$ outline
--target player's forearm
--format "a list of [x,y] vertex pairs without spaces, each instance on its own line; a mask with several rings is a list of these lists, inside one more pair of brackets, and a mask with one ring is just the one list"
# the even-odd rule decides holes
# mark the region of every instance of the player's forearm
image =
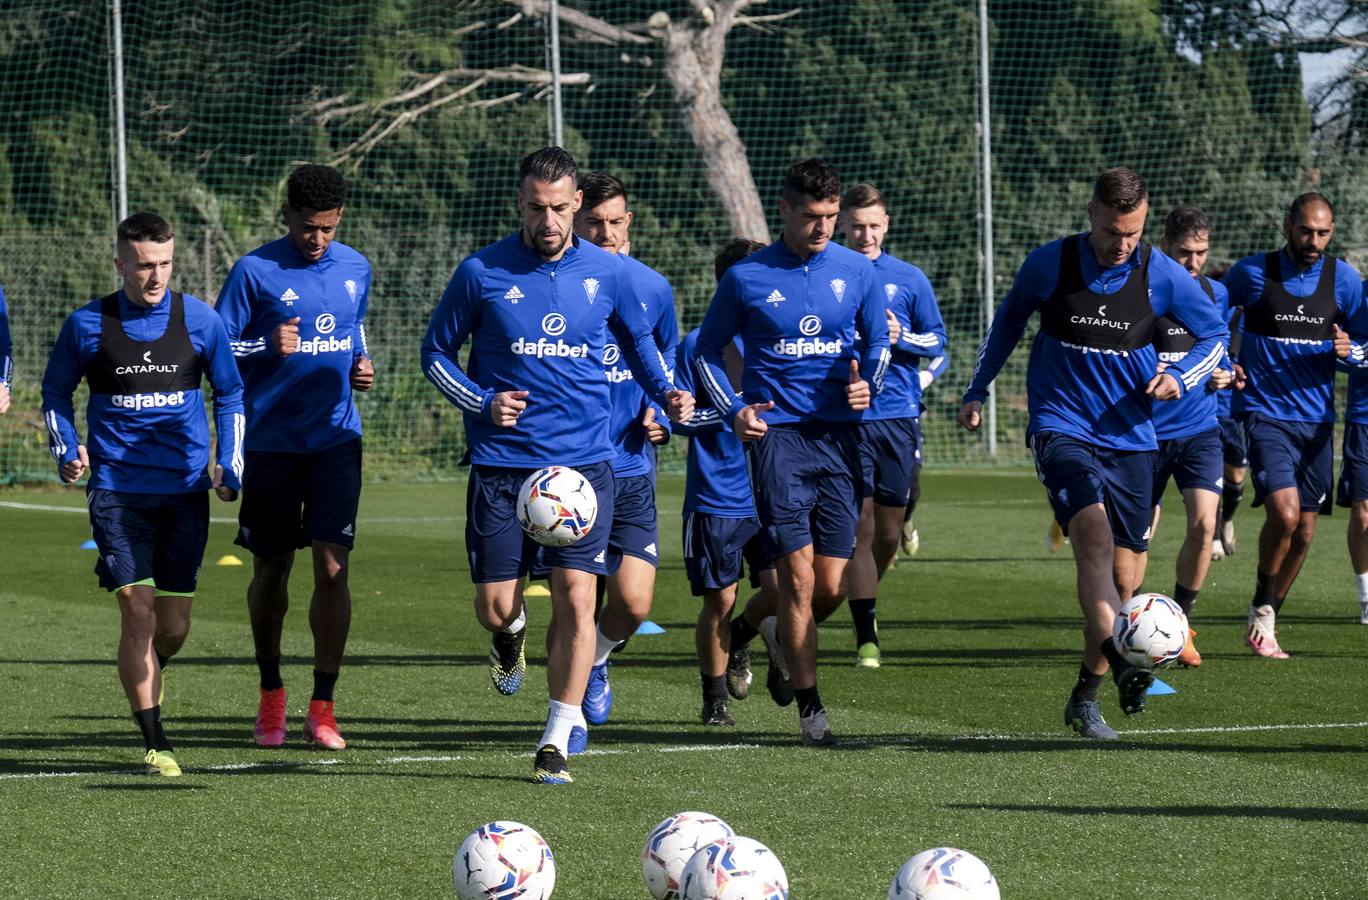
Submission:
[[861,377],[869,383],[872,392],[875,396],[882,391],[886,373],[891,360],[891,353],[887,345],[880,347],[873,347],[867,348],[863,356],[860,368]]
[[1219,367],[1225,357],[1225,342],[1220,336],[1198,341],[1180,361],[1169,363],[1164,372],[1174,377],[1178,384],[1183,395],[1204,385],[1215,369]]
[[232,489],[240,491],[244,462],[245,416],[240,398],[235,409],[231,403],[220,404],[217,391],[215,397],[215,421],[217,440],[217,464],[223,468],[223,484]]
[[685,423],[672,423],[673,431],[686,436],[691,437],[706,433],[722,431],[726,428],[726,424],[717,409],[709,407],[704,409],[696,409],[690,420]]
[[425,347],[421,357],[422,368],[425,376],[449,402],[466,412],[479,416],[484,415],[494,391],[482,387],[469,378],[459,364],[446,355]]
[[80,440],[74,424],[74,410],[69,392],[65,397],[52,394],[45,387],[43,395],[43,410],[45,426],[48,433],[49,451],[58,466],[77,458],[77,450]]

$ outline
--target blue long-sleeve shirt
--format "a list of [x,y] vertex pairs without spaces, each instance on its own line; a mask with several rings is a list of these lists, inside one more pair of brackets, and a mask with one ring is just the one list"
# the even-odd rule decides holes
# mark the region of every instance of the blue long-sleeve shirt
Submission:
[[[700,330],[695,374],[717,408],[726,410],[726,423],[734,428],[735,417],[745,405],[773,401],[776,406],[761,415],[767,424],[858,422],[863,415],[849,407],[846,396],[852,359],[859,361],[859,370],[874,395],[882,389],[890,359],[884,290],[869,259],[856,252],[832,243],[803,261],[781,239],[731,266],[720,282]],[[739,395],[729,380],[723,360],[723,347],[739,333],[745,346],[745,363]],[[857,350],[857,331],[863,338]]]
[[[559,261],[545,261],[516,233],[469,256],[457,267],[431,319],[420,354],[424,374],[450,402],[462,410],[472,463],[511,468],[532,468],[555,464],[572,466],[612,460],[616,456],[610,432],[611,401],[605,361],[607,346],[614,340],[638,384],[659,404],[673,387],[623,262],[590,242],[574,238]],[[513,427],[496,426],[490,418],[490,405],[496,392],[527,390],[526,407]],[[469,367],[463,369],[458,354],[469,340]]]
[[[247,450],[299,453],[315,452],[361,436],[362,425],[350,384],[351,370],[358,357],[369,357],[365,328],[372,269],[363,254],[334,240],[319,261],[309,263],[286,235],[247,254],[235,263],[222,287],[215,307],[225,323],[244,382],[248,429]],[[270,350],[269,335],[279,326],[298,316],[299,351],[282,357]]]
[[[1247,376],[1246,387],[1233,395],[1232,414],[1239,419],[1257,413],[1283,421],[1332,422],[1336,418],[1333,396],[1336,360],[1327,322],[1302,322],[1307,316],[1288,303],[1286,309],[1259,309],[1269,305],[1264,299],[1266,254],[1254,254],[1235,263],[1224,278],[1232,306],[1243,307],[1242,340],[1239,361]],[[1348,263],[1337,259],[1334,264],[1334,310],[1326,312],[1348,333],[1357,346],[1368,339],[1368,308],[1364,304],[1362,279]],[[1284,250],[1277,253],[1282,290],[1294,299],[1314,296],[1327,260],[1324,256],[1304,272]],[[1270,313],[1277,322],[1320,328],[1324,337],[1292,337],[1263,334],[1257,321]],[[1361,346],[1355,347],[1351,364],[1361,364],[1363,357]]]
[[[201,389],[165,394],[91,395],[87,408],[87,448],[91,467],[89,484],[92,488],[151,494],[181,493],[207,489],[211,482],[208,472],[210,441]],[[206,303],[185,294],[183,309],[190,342],[212,387],[217,441],[217,464],[223,467],[223,484],[236,490],[241,488],[244,425],[243,388],[223,323]],[[101,345],[102,325],[101,304],[98,299],[73,312],[64,323],[50,355],[42,386],[43,406],[51,454],[59,467],[77,458],[80,439],[74,424],[72,396]],[[151,344],[167,331],[172,303],[170,291],[152,308],[132,303],[121,290],[118,296],[118,311],[124,332],[131,341]]]
[[[1175,401],[1153,401],[1153,414],[1157,440],[1172,440],[1192,436],[1218,427],[1217,415],[1221,415],[1220,398],[1231,393],[1227,388],[1219,391],[1206,388],[1189,391]],[[1185,358],[1196,341],[1180,323],[1167,319],[1160,322],[1161,330],[1169,333],[1158,335],[1159,363],[1167,365]],[[1224,322],[1229,320],[1229,306],[1228,293],[1223,285],[1208,279],[1205,283],[1210,287],[1213,295],[1212,300]],[[1228,357],[1223,359],[1220,367],[1229,370],[1231,366]]]
[[0,287],[0,383],[12,386],[13,374],[12,341],[9,323],[9,318],[5,295],[2,287]]
[[698,399],[694,414],[688,423],[675,426],[676,431],[690,438],[686,462],[686,484],[683,507],[683,514],[698,512],[725,518],[748,518],[756,515],[748,467],[741,441],[723,420],[723,414],[712,403],[706,392],[697,391],[696,370],[699,329],[693,329],[680,343],[677,349],[675,372],[679,388],[694,392]]
[[[614,475],[620,478],[650,474],[655,469],[655,447],[646,441],[646,431],[641,422],[648,407],[655,408],[655,420],[668,430],[672,427],[663,410],[638,386],[617,345],[610,343],[605,349],[605,373],[610,386],[612,412],[610,428],[616,453],[613,464]],[[630,256],[618,254],[648,321],[655,342],[665,363],[667,374],[673,377],[675,373],[670,372],[679,338],[672,288],[667,280],[653,269]]]
[[[1107,350],[1071,344],[1051,336],[1043,327],[1033,339],[1027,375],[1029,417],[1028,434],[1047,431],[1066,434],[1097,445],[1120,450],[1149,450],[1157,447],[1147,384],[1155,377],[1157,354],[1149,340],[1134,349]],[[1057,240],[1032,251],[1021,267],[980,348],[971,383],[962,400],[966,402],[986,400],[987,389],[1019,341],[1031,314],[1052,312],[1048,307],[1058,285],[1066,241],[1075,241],[1082,285],[1095,295],[1115,295],[1122,291],[1133,271],[1141,266],[1146,245],[1141,244],[1124,263],[1106,269],[1098,262],[1085,233]],[[1169,315],[1185,325],[1197,341],[1185,358],[1171,364],[1167,372],[1175,378],[1181,394],[1201,388],[1224,355],[1228,331],[1215,307],[1186,270],[1156,249],[1150,248],[1147,279],[1148,306],[1154,317]],[[1142,319],[1120,322],[1107,318],[1105,303],[1088,317],[1099,327],[1142,326]]]
[[890,309],[903,329],[899,341],[890,346],[891,360],[882,391],[872,399],[870,408],[863,417],[865,421],[916,417],[920,414],[922,390],[920,379],[921,359],[931,360],[932,378],[943,372],[948,362],[946,351],[947,337],[944,322],[932,287],[923,270],[884,251],[872,263]]
[[[1368,424],[1368,370],[1348,360],[1338,361],[1338,368],[1346,370],[1349,376],[1346,406],[1344,419],[1346,423]],[[1363,283],[1365,302],[1368,306],[1368,279]]]

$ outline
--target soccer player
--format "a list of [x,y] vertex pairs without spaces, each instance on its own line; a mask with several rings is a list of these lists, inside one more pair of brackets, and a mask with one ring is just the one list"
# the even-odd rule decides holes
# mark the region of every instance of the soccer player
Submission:
[[[614,507],[609,383],[604,376],[607,347],[615,340],[634,377],[674,422],[692,415],[693,396],[675,389],[668,376],[623,261],[573,234],[573,220],[582,203],[575,160],[560,147],[546,147],[525,157],[519,167],[517,200],[522,222],[518,232],[469,256],[457,267],[430,321],[421,354],[423,373],[463,414],[472,463],[467,495],[466,541],[478,620],[493,636],[490,671],[496,687],[505,695],[518,691],[525,668],[526,620],[520,582],[532,565],[537,547],[516,523],[515,504],[520,487],[530,474],[551,464],[574,467],[592,485],[600,506],[596,525],[579,543],[541,549],[551,569],[552,614],[547,671],[549,695],[547,723],[534,758],[533,781],[549,785],[572,781],[566,760],[576,729],[580,745],[587,739],[581,706],[595,653],[596,578],[608,575],[607,553]],[[471,367],[462,369],[459,353],[469,341]]]
[[[886,200],[874,186],[861,183],[850,188],[842,198],[839,225],[846,236],[847,245],[870,260],[887,303],[887,314],[896,325],[897,339],[891,341],[891,360],[882,392],[875,397],[861,419],[859,447],[863,485],[856,549],[847,569],[849,605],[855,629],[858,667],[879,668],[880,662],[875,595],[881,577],[896,556],[906,523],[912,522],[910,510],[915,508],[914,488],[920,471],[922,439],[919,419],[922,391],[947,364],[945,327],[931,284],[921,269],[882,250],[889,223]],[[933,362],[929,369],[919,369],[923,358]]]
[[[1350,560],[1355,576],[1360,608],[1360,624],[1368,625],[1368,371],[1358,367],[1350,367],[1342,455],[1342,466],[1336,494],[1338,505],[1350,508],[1347,538]],[[1368,281],[1364,290],[1368,294]]]
[[[64,482],[73,484],[88,473],[88,508],[99,555],[95,568],[101,586],[116,596],[122,622],[116,662],[120,680],[144,739],[147,774],[174,778],[182,774],[161,721],[162,669],[183,644],[189,631],[192,601],[207,539],[209,519],[208,488],[226,503],[235,500],[241,485],[243,419],[242,386],[224,327],[208,304],[168,288],[173,272],[174,237],[168,222],[152,212],[137,212],[118,224],[115,266],[122,283],[121,290],[87,304],[68,316],[54,345],[42,383],[43,408],[51,452]],[[75,428],[72,396],[83,377],[89,385],[86,449]],[[201,387],[205,375],[212,386],[218,452],[211,479],[209,433]]]
[[[1116,740],[1117,734],[1103,719],[1097,697],[1102,679],[1110,666],[1125,714],[1140,713],[1153,673],[1125,662],[1110,637],[1117,609],[1133,588],[1138,556],[1146,550],[1156,444],[1151,401],[1174,400],[1201,389],[1225,353],[1226,329],[1216,307],[1184,268],[1140,240],[1148,208],[1147,188],[1138,173],[1115,167],[1099,174],[1088,206],[1089,232],[1054,241],[1029,253],[987,333],[957,420],[970,431],[978,430],[987,389],[1019,341],[1030,316],[1039,311],[1041,326],[1033,341],[1027,373],[1028,437],[1038,471],[1058,520],[1071,538],[1086,634],[1083,661],[1064,711],[1065,724],[1089,739]],[[1180,323],[1195,337],[1193,348],[1158,374],[1154,335],[1157,320],[1165,315]]]
[[9,409],[11,402],[11,387],[13,376],[12,341],[10,333],[8,312],[3,288],[0,286],[0,415],[5,414]]
[[[1171,477],[1179,485],[1186,511],[1186,534],[1177,558],[1173,598],[1189,618],[1209,568],[1222,488],[1222,447],[1218,420],[1218,393],[1230,385],[1230,371],[1224,367],[1213,370],[1205,390],[1192,390],[1176,401],[1155,401],[1153,411],[1158,448],[1153,489],[1153,514],[1149,540],[1154,540],[1161,513],[1162,497]],[[1193,276],[1224,319],[1228,318],[1228,298],[1224,286],[1201,275],[1209,253],[1210,223],[1204,212],[1192,206],[1178,206],[1166,218],[1160,248]],[[1178,320],[1167,315],[1158,321],[1156,340],[1160,370],[1184,358],[1197,341]],[[1191,667],[1201,666],[1201,658],[1193,643],[1194,631],[1190,629],[1178,662]],[[1147,552],[1139,559],[1135,588],[1143,582]]]
[[[1217,535],[1212,547],[1212,560],[1219,560],[1236,553],[1237,541],[1233,520],[1244,497],[1248,463],[1248,442],[1243,423],[1232,418],[1232,389],[1217,393],[1218,415],[1223,454],[1223,480],[1220,519]],[[1232,365],[1238,360],[1241,344],[1241,321],[1243,310],[1236,307],[1229,315],[1230,341],[1228,355]],[[1211,281],[1223,283],[1229,267],[1219,267],[1206,274]]]
[[371,390],[374,377],[364,326],[371,280],[370,264],[359,252],[335,240],[349,189],[340,172],[323,165],[304,165],[290,174],[282,214],[288,233],[240,258],[231,270],[215,304],[226,325],[244,382],[247,419],[245,488],[236,543],[253,553],[253,575],[247,599],[260,682],[254,737],[260,747],[282,747],[286,734],[286,691],[280,669],[282,628],[289,604],[288,585],[296,549],[311,547],[314,588],[308,615],[314,643],[313,689],[305,720],[304,735],[312,745],[332,751],[346,748],[334,714],[334,694],[352,618],[348,574],[361,486],[362,426],[352,392]]
[[[697,339],[696,375],[713,403],[746,446],[758,518],[776,546],[779,582],[778,633],[799,710],[801,741],[812,747],[835,743],[817,685],[817,633],[813,607],[839,604],[844,569],[854,550],[860,498],[859,419],[882,384],[889,359],[885,296],[872,264],[860,254],[830,242],[840,208],[841,182],[836,168],[821,159],[808,159],[788,167],[778,208],[784,231],[778,241],[733,265],[718,285]],[[725,365],[725,349],[739,333],[746,347],[741,394],[736,393]],[[856,351],[856,328],[862,336],[862,359]]]
[[[703,598],[695,633],[703,696],[701,719],[705,726],[734,726],[727,695],[742,699],[748,695],[750,680],[748,643],[761,629],[778,593],[773,546],[757,518],[742,444],[723,422],[723,414],[703,394],[692,420],[676,429],[689,437],[683,517],[684,562],[693,595]],[[675,372],[678,385],[693,393],[699,329],[692,330],[678,347]],[[724,246],[715,259],[715,274],[719,280],[735,262],[763,248],[763,244],[736,237]],[[762,591],[747,605],[746,614],[732,619],[739,581],[747,564]],[[723,350],[731,378],[739,378],[743,360],[736,345]],[[779,671],[771,661],[771,684]]]
[[[607,560],[606,601],[599,614],[595,654],[582,709],[589,725],[603,725],[609,720],[613,698],[608,672],[608,655],[632,635],[650,613],[658,561],[658,527],[655,497],[655,447],[670,439],[667,416],[636,383],[616,344],[607,345],[604,358],[612,408],[610,430],[615,452],[613,463],[614,501]],[[652,336],[664,360],[672,360],[679,340],[672,288],[663,276],[626,253],[633,219],[624,183],[609,173],[592,173],[581,178],[582,204],[575,218],[575,233],[619,258],[651,328]]]
[[1335,229],[1332,205],[1322,194],[1311,192],[1296,197],[1284,218],[1284,248],[1247,257],[1232,266],[1225,281],[1232,305],[1243,307],[1243,337],[1235,380],[1245,384],[1232,400],[1233,413],[1247,428],[1255,507],[1265,506],[1265,521],[1260,533],[1256,586],[1248,614],[1245,641],[1261,658],[1288,659],[1276,636],[1276,618],[1308,553],[1320,512],[1330,513],[1333,472],[1334,383],[1337,357],[1359,366],[1364,361],[1360,347],[1368,331],[1361,278],[1348,263],[1325,254]]

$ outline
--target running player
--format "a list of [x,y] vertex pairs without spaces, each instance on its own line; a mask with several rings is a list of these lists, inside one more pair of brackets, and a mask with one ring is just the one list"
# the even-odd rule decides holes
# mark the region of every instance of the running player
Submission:
[[[520,485],[536,470],[552,464],[575,467],[592,486],[600,503],[597,524],[579,543],[541,549],[551,568],[552,615],[547,670],[549,697],[547,723],[534,758],[533,781],[561,785],[572,781],[566,760],[575,729],[585,741],[582,705],[595,648],[594,609],[597,577],[608,575],[607,552],[614,511],[613,445],[609,427],[610,396],[604,361],[610,341],[615,340],[638,382],[674,421],[690,417],[694,398],[671,384],[623,262],[573,233],[573,221],[582,199],[575,160],[560,147],[546,147],[525,157],[519,169],[517,203],[522,219],[520,231],[471,255],[459,265],[431,319],[421,354],[424,373],[450,402],[462,409],[472,464],[467,493],[466,543],[479,623],[493,634],[490,674],[501,693],[516,693],[524,676],[526,620],[520,587],[536,556],[536,546],[518,525],[514,509]],[[458,354],[469,341],[472,365],[463,370]]]
[[[1153,514],[1149,540],[1157,533],[1163,495],[1171,477],[1182,493],[1186,514],[1186,534],[1177,558],[1173,597],[1189,619],[1210,565],[1222,485],[1222,449],[1218,421],[1218,392],[1230,386],[1229,368],[1214,369],[1205,390],[1192,390],[1176,401],[1156,401],[1153,406],[1154,424],[1158,444],[1153,493]],[[1210,223],[1204,212],[1192,206],[1178,206],[1167,216],[1160,248],[1193,276],[1224,319],[1228,318],[1228,297],[1223,286],[1201,275],[1209,253]],[[1160,369],[1183,359],[1197,341],[1180,322],[1166,315],[1158,321],[1156,340]],[[1194,632],[1191,628],[1178,662],[1195,668],[1202,662],[1193,642]],[[1148,553],[1141,556],[1135,581],[1136,590],[1143,581]]]
[[1325,196],[1315,192],[1300,195],[1292,203],[1284,220],[1285,246],[1280,250],[1245,257],[1232,267],[1225,281],[1232,305],[1243,307],[1243,337],[1236,379],[1246,383],[1233,399],[1233,413],[1247,428],[1255,507],[1265,506],[1266,518],[1260,534],[1256,587],[1248,614],[1245,641],[1259,657],[1288,659],[1276,636],[1276,618],[1306,557],[1321,512],[1329,514],[1333,474],[1334,386],[1337,357],[1362,364],[1361,344],[1368,331],[1361,278],[1348,263],[1325,254],[1334,232],[1333,209]]
[[[677,429],[691,439],[688,446],[683,535],[684,562],[693,595],[703,598],[695,633],[703,697],[701,720],[705,726],[734,726],[727,695],[745,700],[750,688],[749,652],[745,646],[772,613],[778,588],[774,567],[774,550],[756,515],[743,448],[736,436],[725,425],[723,414],[703,395],[692,419]],[[683,389],[693,391],[699,329],[693,329],[679,346],[675,371],[677,382]],[[714,260],[718,281],[733,264],[765,246],[740,237],[727,242]],[[732,618],[740,579],[747,564],[760,590],[741,617]],[[738,380],[743,358],[734,344],[723,351],[731,378]],[[743,636],[733,644],[739,623]],[[771,661],[771,679],[778,671]]]
[[261,688],[254,737],[260,747],[281,747],[286,737],[286,692],[280,668],[282,627],[289,603],[288,584],[296,549],[311,547],[314,588],[308,615],[314,643],[313,689],[305,720],[304,736],[315,746],[334,751],[346,748],[334,715],[334,694],[352,618],[348,576],[361,485],[362,425],[352,392],[370,390],[374,377],[364,326],[371,280],[370,264],[359,252],[335,240],[349,186],[335,168],[306,164],[290,174],[282,214],[289,233],[240,258],[231,270],[215,304],[226,325],[245,384],[247,420],[245,488],[237,542],[253,554],[253,575],[247,599]]
[[[1236,553],[1237,541],[1233,520],[1244,497],[1248,463],[1248,442],[1243,423],[1234,419],[1231,412],[1232,408],[1233,390],[1218,392],[1218,421],[1220,429],[1223,454],[1223,479],[1220,520],[1217,535],[1212,547],[1212,560],[1219,560]],[[1241,343],[1241,322],[1243,310],[1237,307],[1229,314],[1230,341],[1228,355],[1232,365],[1238,361]],[[1222,266],[1209,272],[1207,276],[1211,281],[1223,283],[1229,268]]]
[[12,341],[10,333],[8,312],[3,288],[0,286],[0,415],[5,414],[9,409],[11,402],[11,387],[13,376]]
[[[860,451],[863,485],[856,549],[846,572],[850,610],[855,629],[858,667],[879,668],[880,660],[876,608],[878,582],[896,556],[905,524],[912,522],[910,510],[915,508],[913,485],[919,481],[922,440],[920,421],[922,388],[947,366],[945,327],[932,287],[922,270],[882,250],[889,222],[886,199],[874,186],[861,183],[850,188],[842,198],[839,223],[848,246],[870,259],[887,302],[891,333],[899,336],[891,342],[891,362],[882,392],[874,399],[860,422]],[[929,369],[919,369],[923,358],[933,362]]]
[[[1360,624],[1368,625],[1368,371],[1358,367],[1349,367],[1349,378],[1342,449],[1342,467],[1337,489],[1337,504],[1350,509],[1347,537],[1350,560],[1355,576],[1360,609]],[[1368,281],[1364,291],[1368,294]]]
[[[1089,232],[1055,241],[1031,252],[991,323],[958,419],[970,432],[978,429],[987,389],[1019,341],[1030,316],[1039,311],[1042,325],[1032,344],[1026,380],[1030,415],[1027,433],[1038,471],[1058,520],[1071,537],[1085,627],[1084,658],[1064,712],[1065,723],[1086,738],[1115,741],[1117,734],[1104,720],[1096,697],[1110,665],[1125,714],[1140,713],[1153,673],[1125,662],[1112,641],[1111,630],[1120,601],[1131,594],[1138,555],[1146,550],[1156,444],[1151,400],[1177,400],[1191,391],[1201,391],[1225,352],[1226,329],[1217,309],[1186,270],[1140,240],[1149,204],[1145,182],[1131,169],[1112,168],[1099,174],[1088,206]],[[1197,338],[1187,355],[1158,374],[1153,339],[1157,318],[1168,315]]]
[[[99,555],[95,568],[101,586],[116,596],[122,621],[116,668],[144,740],[146,773],[170,778],[182,775],[161,720],[162,669],[187,639],[197,578],[207,540],[209,519],[208,488],[227,503],[236,499],[241,485],[243,418],[242,385],[223,325],[210,307],[198,299],[168,289],[173,270],[174,236],[168,223],[155,213],[137,212],[118,224],[115,266],[123,285],[119,291],[84,305],[67,318],[53,347],[41,389],[51,452],[64,482],[72,484],[88,473],[88,508]],[[72,396],[83,377],[88,382],[87,449],[75,429]],[[216,463],[209,477],[210,439],[201,387],[203,375],[212,384],[217,444]]]
[[[610,653],[632,635],[650,613],[658,561],[658,527],[655,497],[655,448],[670,438],[667,416],[636,383],[618,347],[609,343],[604,359],[612,406],[610,429],[613,445],[614,508],[607,555],[606,602],[598,617],[595,655],[582,708],[588,724],[603,725],[609,720],[613,698],[608,672]],[[591,173],[579,181],[584,200],[575,218],[575,234],[618,256],[645,312],[655,342],[665,360],[672,360],[679,340],[672,288],[663,276],[626,253],[633,218],[624,184],[610,173]]]
[[[817,685],[817,634],[813,607],[838,605],[845,566],[854,550],[860,495],[858,421],[882,383],[889,360],[885,296],[872,264],[857,252],[829,243],[840,207],[841,181],[836,169],[824,160],[810,159],[792,165],[785,174],[779,208],[783,231],[779,241],[735,264],[722,278],[698,335],[696,375],[746,448],[759,520],[776,545],[780,595],[777,629],[799,709],[801,739],[805,745],[826,746],[835,743]],[[725,349],[739,333],[744,340],[743,394],[736,394],[725,366]],[[856,358],[856,328],[863,336],[863,359]]]

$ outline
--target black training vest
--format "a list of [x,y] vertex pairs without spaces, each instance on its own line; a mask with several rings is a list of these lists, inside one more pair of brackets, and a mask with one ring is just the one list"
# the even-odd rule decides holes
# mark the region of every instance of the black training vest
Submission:
[[153,342],[133,341],[125,332],[119,312],[119,296],[116,292],[101,299],[101,333],[99,347],[86,366],[85,374],[91,394],[118,395],[188,391],[198,389],[201,384],[201,362],[191,341],[185,319],[183,296],[180,292],[171,292],[169,318],[163,335]]
[[1309,340],[1331,340],[1338,311],[1335,292],[1336,259],[1327,256],[1315,290],[1309,297],[1295,297],[1287,292],[1281,280],[1279,250],[1265,256],[1263,291],[1258,301],[1245,307],[1244,329],[1252,333],[1270,337]]
[[[1182,354],[1191,350],[1196,343],[1195,336],[1190,333],[1182,323],[1170,316],[1166,315],[1158,318],[1155,328],[1154,344],[1159,353]],[[1198,283],[1209,299],[1215,302],[1214,290],[1205,276],[1198,276]]]
[[1151,343],[1156,319],[1149,298],[1148,275],[1151,247],[1145,243],[1140,244],[1140,265],[1130,273],[1121,290],[1107,295],[1092,293],[1083,282],[1079,256],[1082,235],[1065,239],[1061,251],[1059,277],[1054,291],[1042,308],[1042,330],[1056,340],[1092,349],[1132,351]]

